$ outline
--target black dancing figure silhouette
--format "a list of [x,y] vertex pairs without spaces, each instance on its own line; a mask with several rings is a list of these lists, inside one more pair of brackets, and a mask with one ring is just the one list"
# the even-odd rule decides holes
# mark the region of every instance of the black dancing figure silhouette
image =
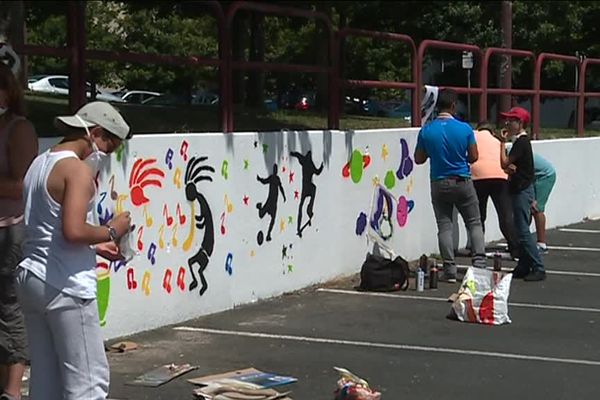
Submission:
[[196,263],[198,267],[197,270],[202,285],[198,294],[203,295],[208,288],[208,284],[204,275],[204,271],[209,263],[209,259],[213,252],[214,248],[214,229],[212,213],[209,205],[204,195],[198,189],[196,185],[202,181],[212,181],[212,177],[202,172],[215,173],[213,166],[203,164],[207,159],[207,157],[192,157],[188,163],[185,175],[185,187],[186,199],[191,202],[197,202],[199,207],[199,213],[195,215],[196,227],[199,230],[204,230],[204,236],[200,247],[197,253],[188,259],[188,265],[192,277],[192,281],[189,285],[189,290],[192,291],[197,288],[198,282],[193,268]]
[[[277,164],[273,164],[273,174],[264,179],[257,175],[257,180],[263,184],[269,184],[269,191],[268,196],[264,204],[258,203],[256,206],[258,210],[259,216],[262,219],[267,214],[269,214],[271,218],[266,238],[266,241],[271,241],[271,234],[274,224],[276,218],[279,193],[280,190],[285,203],[286,198],[281,181],[278,175],[278,168]],[[263,241],[263,236],[262,231],[259,231],[257,237],[258,244],[261,245]]]
[[[297,158],[302,168],[302,183],[301,198],[298,210],[297,227],[297,235],[302,238],[302,233],[306,227],[311,225],[312,221],[314,204],[316,192],[316,185],[312,182],[314,174],[320,175],[323,170],[323,162],[319,168],[317,169],[312,159],[312,152],[309,150],[304,156],[297,152],[291,152],[290,156]],[[307,211],[308,221],[302,226],[302,222],[303,206],[308,196],[310,200],[307,207]]]

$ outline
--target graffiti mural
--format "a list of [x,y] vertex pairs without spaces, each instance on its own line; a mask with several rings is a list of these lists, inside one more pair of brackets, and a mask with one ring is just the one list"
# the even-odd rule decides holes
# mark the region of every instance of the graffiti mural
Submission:
[[[313,216],[314,215],[313,211],[316,193],[316,187],[313,181],[313,176],[322,174],[323,168],[323,164],[322,162],[319,168],[316,167],[312,158],[312,152],[308,151],[304,156],[297,152],[291,152],[290,156],[297,158],[302,167],[302,186],[300,202],[298,209],[297,230],[297,235],[302,238],[302,232],[306,227],[311,225]],[[307,198],[310,198],[306,212],[308,219],[306,223],[302,225],[303,206]]]
[[[258,181],[264,185],[269,185],[268,197],[264,203],[257,203],[256,206],[258,210],[259,218],[262,220],[267,213],[270,217],[270,221],[266,237],[266,241],[271,241],[272,237],[271,235],[277,214],[279,192],[281,192],[284,202],[286,201],[285,193],[280,179],[278,175],[278,165],[274,163],[271,175],[266,178],[261,178],[258,174],[256,178]],[[257,235],[257,241],[260,246],[263,242],[263,233],[261,229]]]
[[189,285],[189,290],[192,291],[198,287],[198,281],[193,267],[197,265],[197,272],[201,282],[199,293],[202,296],[208,288],[208,283],[206,280],[204,273],[214,249],[214,232],[213,219],[211,209],[206,198],[202,192],[198,190],[198,184],[203,181],[208,181],[212,182],[212,178],[208,173],[214,173],[215,171],[213,167],[209,165],[204,165],[203,162],[207,161],[208,157],[192,157],[187,166],[185,176],[185,189],[186,199],[190,202],[197,203],[199,210],[198,214],[193,216],[196,222],[196,228],[204,233],[202,242],[196,254],[188,259],[188,264],[191,277],[191,281]]

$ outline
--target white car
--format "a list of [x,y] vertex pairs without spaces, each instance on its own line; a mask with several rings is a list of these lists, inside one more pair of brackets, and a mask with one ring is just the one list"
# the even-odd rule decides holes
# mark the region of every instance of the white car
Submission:
[[[32,91],[57,94],[68,95],[69,91],[69,77],[64,75],[53,75],[43,76],[40,75],[34,76],[28,79],[28,89]],[[123,99],[117,96],[97,90],[96,99],[98,100],[110,102],[125,102]],[[86,81],[86,93],[87,97],[91,97],[91,84]]]
[[162,95],[162,93],[149,91],[139,90],[125,90],[117,92],[113,93],[113,94],[122,98],[125,102],[137,104],[141,104],[148,100]]

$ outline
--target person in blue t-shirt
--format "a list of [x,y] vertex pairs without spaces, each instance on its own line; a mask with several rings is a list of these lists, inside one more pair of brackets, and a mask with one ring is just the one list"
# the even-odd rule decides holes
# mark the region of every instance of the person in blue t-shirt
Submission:
[[540,253],[544,254],[548,251],[546,243],[546,226],[545,207],[556,180],[556,171],[552,164],[546,159],[537,153],[533,153],[534,171],[535,180],[534,183],[534,196],[535,200],[532,206],[532,213],[535,221],[537,241],[537,246]]
[[439,94],[438,102],[439,114],[435,119],[420,130],[414,156],[416,164],[423,164],[430,158],[431,198],[438,229],[438,239],[440,252],[443,259],[444,277],[447,282],[456,282],[456,268],[453,245],[453,210],[455,206],[464,219],[470,239],[473,267],[486,268],[484,235],[481,223],[478,199],[471,177],[469,164],[478,160],[478,152],[473,130],[468,124],[456,120],[453,116],[456,108],[457,94],[454,90],[446,89]]

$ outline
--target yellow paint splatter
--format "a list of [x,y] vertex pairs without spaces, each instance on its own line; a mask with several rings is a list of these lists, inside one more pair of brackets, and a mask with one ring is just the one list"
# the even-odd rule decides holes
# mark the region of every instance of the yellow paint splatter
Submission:
[[195,211],[194,203],[192,203],[191,210],[191,215],[189,219],[190,223],[189,222],[190,230],[189,234],[187,238],[184,242],[182,247],[184,251],[185,252],[189,251],[192,245],[194,239],[195,229],[195,224],[193,223],[194,219]]
[[411,177],[407,185],[406,190],[407,193],[410,194],[414,185],[414,181],[412,177]]
[[123,205],[123,201],[127,200],[129,196],[127,195],[119,195],[117,200],[116,207],[116,213],[117,215],[122,213],[123,211],[124,213]]
[[159,229],[159,247],[160,249],[164,249],[165,245],[164,238],[164,230],[165,228],[163,223]]
[[176,185],[178,189],[181,189],[181,172],[180,168],[176,168],[173,179],[173,183]]
[[255,250],[251,250],[250,253],[250,257],[255,257],[256,253]]
[[280,232],[284,232],[285,230],[286,225],[285,220],[286,219],[282,218],[280,220]]
[[375,186],[375,187],[379,185],[380,184],[380,180],[378,176],[375,176],[372,180],[373,186]]
[[383,144],[382,149],[381,155],[383,160],[386,161],[388,156],[389,156],[389,152],[388,148],[386,144]]
[[151,292],[150,289],[150,283],[151,273],[148,271],[146,271],[143,276],[142,283],[142,289],[145,295],[148,296],[149,296]]
[[173,230],[171,242],[173,246],[173,247],[177,247],[178,243],[177,234],[177,225],[174,225]]

